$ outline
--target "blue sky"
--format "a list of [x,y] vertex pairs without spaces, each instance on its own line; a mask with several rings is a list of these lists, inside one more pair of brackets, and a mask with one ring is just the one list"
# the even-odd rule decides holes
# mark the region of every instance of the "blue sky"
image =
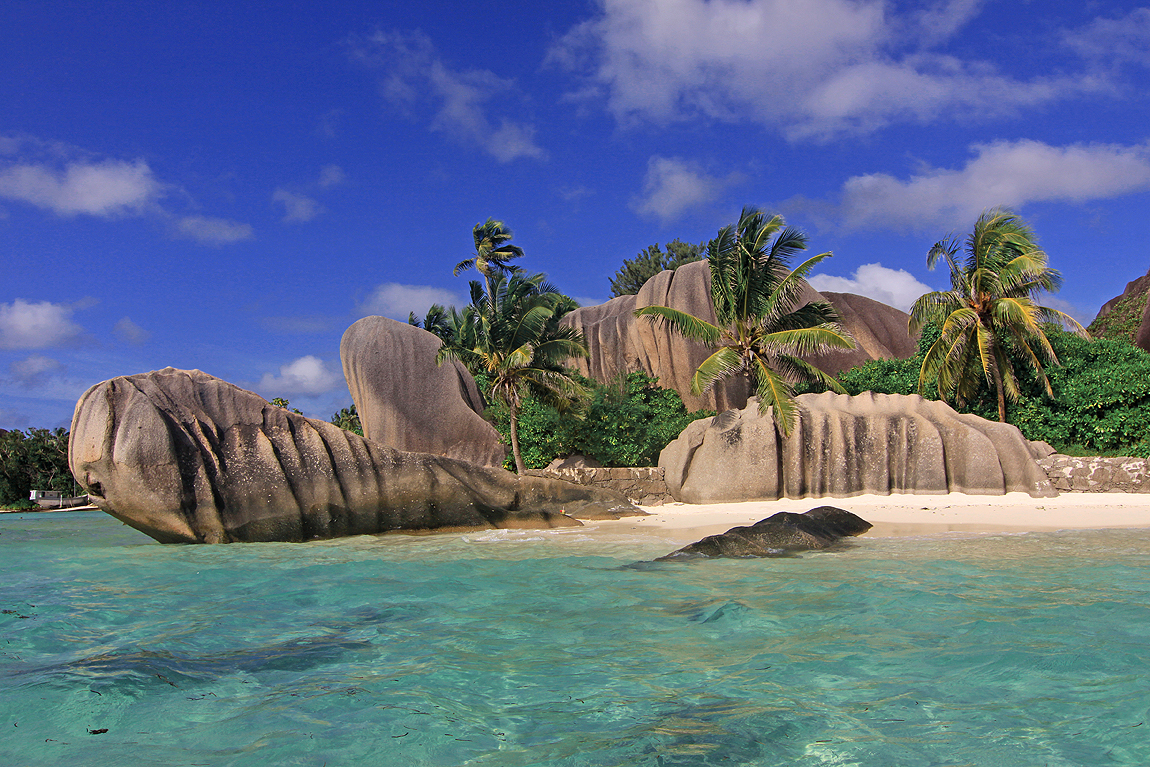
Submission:
[[369,313],[403,318],[435,301],[462,304],[468,278],[450,272],[472,250],[471,227],[490,216],[506,221],[527,256],[521,262],[585,303],[603,300],[622,261],[655,242],[708,240],[747,203],[777,211],[810,234],[813,252],[834,251],[815,286],[863,293],[905,308],[922,290],[947,288],[946,275],[924,266],[929,245],[953,231],[966,232],[984,207],[1009,205],[1031,223],[1066,284],[1054,303],[1085,322],[1149,266],[1145,244],[1150,218],[1150,9],[1121,2],[883,2],[879,0],[606,0],[558,4],[504,2],[148,3],[16,0],[5,5],[0,52],[0,428],[67,426],[77,396],[99,380],[166,367],[198,368],[325,418],[350,402],[337,353],[345,327]]

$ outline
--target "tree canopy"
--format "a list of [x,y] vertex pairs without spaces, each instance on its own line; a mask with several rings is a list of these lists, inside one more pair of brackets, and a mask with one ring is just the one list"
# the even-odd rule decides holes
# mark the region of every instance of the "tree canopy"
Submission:
[[677,239],[667,244],[667,252],[662,251],[658,242],[643,250],[633,259],[624,260],[623,265],[611,280],[612,297],[634,294],[652,277],[662,271],[675,268],[701,259],[706,248],[706,243],[695,244],[685,243]]

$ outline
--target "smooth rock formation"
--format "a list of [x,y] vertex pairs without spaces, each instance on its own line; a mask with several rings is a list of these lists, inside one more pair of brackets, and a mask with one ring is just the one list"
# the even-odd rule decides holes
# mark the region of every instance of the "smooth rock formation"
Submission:
[[72,422],[69,461],[72,472],[99,508],[161,542],[303,541],[308,539],[451,527],[536,527],[580,525],[574,516],[598,518],[638,512],[619,494],[545,478],[525,477],[432,454],[402,452],[377,444],[321,420],[309,419],[270,404],[258,396],[202,372],[171,369],[113,379],[91,387],[78,402]]
[[760,416],[757,401],[751,399],[746,408],[693,422],[661,452],[660,462],[670,494],[680,502],[705,503],[812,497],[846,497],[867,493],[944,494],[950,492],[997,495],[1020,490],[1038,498],[1058,495],[1037,462],[1032,447],[1015,426],[958,413],[944,403],[913,396],[864,393],[855,397],[828,393],[798,396],[799,419],[790,437],[784,439],[771,416]]
[[710,557],[767,557],[790,556],[800,551],[826,549],[838,545],[842,538],[861,535],[871,529],[872,525],[853,513],[832,506],[822,506],[801,514],[785,512],[779,512],[750,526],[735,527],[721,534],[709,536],[659,559],[670,560],[701,556]]
[[385,317],[373,316],[361,319],[348,328],[341,339],[340,354],[344,373],[366,437],[376,443],[402,451],[432,453],[486,466],[501,467],[507,452],[497,431],[481,417],[485,405],[472,377],[461,363],[453,360],[437,366],[435,358],[442,341],[432,333]]
[[[640,370],[659,379],[661,385],[679,393],[689,410],[704,408],[720,411],[746,406],[747,390],[743,379],[725,381],[701,398],[690,393],[690,379],[700,363],[711,353],[705,346],[687,340],[651,321],[634,317],[635,309],[652,305],[670,306],[714,322],[715,316],[710,297],[710,270],[705,260],[662,272],[649,280],[636,295],[618,297],[600,305],[581,308],[564,317],[563,322],[580,330],[588,341],[589,358],[572,360],[570,364],[581,373],[604,383],[619,373]],[[907,358],[916,351],[916,342],[907,333],[908,314],[865,297],[849,294],[819,294],[808,286],[802,302],[829,300],[840,313],[844,327],[855,336],[859,348],[809,358],[817,367],[832,374],[874,358]]]

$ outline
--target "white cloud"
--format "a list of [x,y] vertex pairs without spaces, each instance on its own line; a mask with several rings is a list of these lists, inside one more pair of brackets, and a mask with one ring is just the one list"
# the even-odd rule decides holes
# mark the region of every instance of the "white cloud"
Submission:
[[61,169],[45,164],[23,163],[0,168],[0,196],[51,210],[61,216],[83,214],[106,217],[140,213],[153,205],[164,190],[144,160],[126,161],[109,160],[101,162],[71,162]]
[[9,370],[13,380],[28,389],[37,389],[43,387],[53,375],[64,370],[63,365],[55,359],[35,354],[21,360],[10,363]]
[[510,102],[517,91],[513,81],[501,78],[488,70],[454,70],[444,62],[427,36],[419,32],[404,33],[379,31],[366,40],[353,43],[352,55],[360,61],[383,69],[385,74],[380,86],[382,94],[395,107],[412,115],[425,99],[434,102],[437,111],[431,121],[431,129],[444,132],[461,143],[478,146],[502,163],[521,158],[546,159],[546,152],[534,141],[535,127],[527,122],[502,118],[495,122],[488,116],[489,103],[494,102],[496,110],[510,111]]
[[295,193],[281,187],[276,189],[273,194],[272,200],[283,205],[285,209],[284,222],[306,222],[312,220],[321,212],[322,208],[316,200],[300,194]]
[[71,305],[53,303],[46,301],[31,303],[18,298],[11,304],[0,304],[0,349],[38,349],[66,345],[76,342],[83,332],[82,328],[70,319],[75,307]]
[[1137,8],[1121,19],[1096,18],[1084,28],[1064,33],[1064,41],[1084,57],[1106,65],[1131,62],[1150,66],[1150,8]]
[[883,0],[660,0],[600,0],[601,15],[572,29],[551,50],[549,60],[585,76],[591,87],[582,87],[575,98],[601,97],[619,121],[681,119],[697,115],[725,120],[754,120],[778,128],[791,137],[825,138],[844,131],[870,131],[892,122],[997,116],[1108,86],[1090,75],[1020,81],[1001,74],[987,62],[967,61],[932,51],[978,14],[980,4],[974,0],[933,3],[924,10],[902,12]]
[[321,168],[318,183],[321,189],[325,189],[340,185],[345,182],[346,178],[345,173],[341,167],[332,163]]
[[843,184],[840,214],[846,228],[930,228],[939,225],[961,226],[973,223],[984,209],[999,206],[1017,208],[1029,202],[1052,201],[1080,202],[1114,197],[1150,188],[1150,151],[1147,147],[1093,144],[1055,147],[1031,140],[998,142],[971,147],[977,155],[960,170],[926,168],[904,181],[883,173],[852,177]]
[[278,376],[270,373],[265,373],[256,387],[259,391],[275,396],[295,394],[316,395],[330,391],[343,382],[342,374],[332,373],[321,359],[311,355],[307,355],[281,367]]
[[221,218],[201,216],[188,216],[178,220],[175,225],[179,235],[210,245],[221,245],[249,239],[253,237],[253,228],[249,225]]
[[121,341],[136,346],[141,345],[151,338],[151,333],[133,322],[129,317],[125,316],[118,321],[113,327],[113,332]]
[[739,180],[738,174],[732,174],[724,179],[707,174],[699,164],[681,158],[652,156],[649,160],[642,194],[634,200],[632,205],[635,211],[644,216],[656,216],[666,221],[677,218],[687,210],[714,201],[725,188]]
[[904,270],[884,267],[879,263],[861,265],[850,278],[821,274],[813,274],[807,281],[817,291],[826,291],[861,295],[907,312],[918,297],[928,292],[932,292],[932,288],[920,282],[912,275]]
[[437,303],[445,306],[458,305],[463,303],[458,296],[450,291],[429,286],[409,285],[394,283],[385,283],[376,287],[365,301],[358,306],[361,315],[381,315],[404,321],[408,319],[409,314],[413,312],[419,317],[423,317],[430,306]]

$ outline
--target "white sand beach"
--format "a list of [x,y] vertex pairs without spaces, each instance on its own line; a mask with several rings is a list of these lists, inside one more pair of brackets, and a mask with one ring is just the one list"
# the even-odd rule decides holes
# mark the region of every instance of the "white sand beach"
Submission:
[[875,525],[865,536],[880,537],[938,534],[950,532],[1033,532],[1071,529],[1150,528],[1150,494],[1100,493],[1065,493],[1055,498],[1033,498],[1024,493],[1011,493],[1001,496],[951,494],[946,495],[870,494],[846,498],[813,498],[698,505],[671,502],[661,506],[642,507],[650,516],[586,523],[589,528],[609,534],[640,532],[661,535],[673,541],[691,542],[739,525],[748,525],[782,511],[800,513],[822,505],[832,505],[856,514]]

